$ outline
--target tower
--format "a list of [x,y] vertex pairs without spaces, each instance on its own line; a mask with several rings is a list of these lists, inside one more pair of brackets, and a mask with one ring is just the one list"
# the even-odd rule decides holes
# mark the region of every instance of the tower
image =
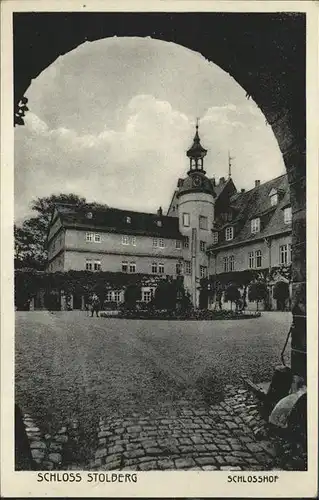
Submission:
[[191,294],[192,301],[195,308],[199,306],[199,291],[200,279],[207,276],[208,272],[208,257],[206,253],[206,248],[210,242],[211,231],[214,219],[214,200],[216,196],[213,186],[204,169],[204,161],[207,151],[201,144],[198,130],[199,128],[197,120],[193,143],[186,154],[189,159],[189,168],[186,179],[179,183],[177,195],[178,203],[179,228],[185,239],[183,249],[184,271],[184,284]]

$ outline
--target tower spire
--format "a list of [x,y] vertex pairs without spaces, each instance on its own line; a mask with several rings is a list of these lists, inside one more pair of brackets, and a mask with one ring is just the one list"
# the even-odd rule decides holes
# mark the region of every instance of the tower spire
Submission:
[[196,118],[195,134],[192,146],[188,149],[187,154],[190,160],[190,168],[189,173],[196,171],[200,171],[204,173],[203,164],[203,160],[207,153],[206,149],[201,146],[200,139],[198,130],[199,128],[199,118]]

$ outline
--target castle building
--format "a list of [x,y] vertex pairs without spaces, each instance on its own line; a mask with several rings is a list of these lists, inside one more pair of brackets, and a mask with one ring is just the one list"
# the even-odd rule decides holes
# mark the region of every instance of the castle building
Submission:
[[[199,307],[200,282],[202,278],[250,269],[263,270],[289,265],[291,261],[291,210],[287,177],[283,175],[262,184],[257,180],[253,189],[238,192],[231,177],[230,164],[228,178],[221,177],[218,182],[213,178],[207,177],[203,162],[208,151],[201,145],[197,124],[193,143],[187,152],[189,167],[185,178],[179,179],[166,216],[160,207],[157,213],[145,213],[87,204],[83,206],[60,204],[55,206],[48,233],[48,272],[73,270],[106,271],[131,274],[140,273],[152,276],[184,276],[184,284],[190,294],[195,307]],[[118,302],[123,301],[123,294],[118,290],[108,294],[110,300]],[[150,301],[153,290],[146,288],[142,293],[142,301]]]

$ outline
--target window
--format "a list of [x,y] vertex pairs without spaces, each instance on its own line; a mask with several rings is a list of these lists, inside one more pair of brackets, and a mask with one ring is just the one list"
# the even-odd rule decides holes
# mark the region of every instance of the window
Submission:
[[206,250],[206,242],[201,240],[200,243],[200,251],[205,252]]
[[191,274],[191,262],[189,261],[185,261],[185,274],[191,275],[189,274]]
[[142,295],[142,301],[145,302],[150,302],[152,299],[152,291],[148,290],[143,290]]
[[200,266],[200,277],[202,278],[206,278],[207,276],[207,267],[205,266]]
[[131,238],[131,244],[134,246],[136,246],[136,238],[137,237],[133,236]]
[[153,238],[153,247],[158,247],[158,239],[157,238]]
[[182,245],[181,246],[181,241],[180,240],[176,240],[175,245],[176,249],[181,249]]
[[260,218],[256,218],[251,220],[251,233],[256,233],[260,232]]
[[161,248],[165,248],[165,244],[164,239],[160,238],[158,241],[160,249]]
[[130,262],[129,267],[129,272],[132,273],[136,273],[136,263],[134,262]]
[[181,263],[176,263],[176,274],[179,275],[182,273],[182,267]]
[[228,272],[229,271],[228,266],[228,257],[224,257],[223,260],[223,264],[224,272]]
[[157,263],[152,263],[151,269],[153,274],[156,274],[157,272]]
[[186,250],[187,249],[189,248],[189,237],[187,236],[184,237],[183,246]]
[[86,270],[91,271],[93,270],[93,262],[90,260],[86,260]]
[[249,252],[248,257],[248,267],[251,269],[257,268],[261,268],[262,266],[262,254],[261,250],[256,250],[255,252],[253,251]]
[[234,256],[229,256],[229,269],[230,271],[234,271],[235,266],[234,265]]
[[234,271],[234,256],[232,255],[223,258],[223,264],[224,272]]
[[249,252],[248,257],[249,255],[249,262],[248,264],[250,269],[253,269],[255,266],[255,256],[254,252]]
[[288,252],[289,250],[288,257],[288,263],[291,263],[292,261],[292,246],[290,243],[288,246]]
[[[289,256],[288,254],[288,246],[286,243],[285,245],[281,245],[279,248],[279,261],[281,265],[284,265],[289,263],[290,254]],[[291,255],[291,251],[290,249],[290,253]]]
[[162,221],[161,220],[157,220],[156,223],[158,227],[162,227]]
[[188,213],[183,213],[183,226],[188,227],[190,226],[190,214]]
[[229,241],[233,239],[233,227],[231,226],[229,227],[227,227],[225,231],[225,237],[226,241]]
[[124,236],[123,234],[122,239],[122,244],[125,245],[129,245],[129,238],[128,236]]
[[126,272],[124,273],[128,272],[128,263],[127,261],[123,261],[122,264],[122,272]]
[[94,271],[100,271],[101,269],[101,261],[94,261]]
[[89,242],[93,241],[94,235],[95,234],[91,232],[87,232],[86,235],[86,241]]
[[131,224],[131,217],[127,216],[126,218],[125,216],[125,220],[127,224]]
[[158,265],[158,270],[159,274],[164,274],[164,264],[160,263]]
[[255,256],[256,268],[261,268],[262,266],[262,254],[261,250],[257,250],[256,252],[255,250]]
[[291,207],[288,207],[284,209],[284,223],[287,224],[291,224],[292,220],[292,211]]
[[278,193],[276,189],[274,188],[272,188],[269,194],[271,206],[274,206],[278,204]]
[[94,242],[99,243],[101,242],[101,235],[99,233],[95,233],[94,236]]
[[119,291],[115,291],[114,294],[114,301],[117,302],[121,302],[121,292]]
[[207,230],[208,228],[208,221],[207,217],[203,216],[199,216],[199,228],[203,230]]
[[111,302],[112,300],[112,291],[108,291],[106,294],[105,299],[107,302]]
[[218,232],[213,232],[212,235],[212,242],[213,244],[217,244],[218,242]]

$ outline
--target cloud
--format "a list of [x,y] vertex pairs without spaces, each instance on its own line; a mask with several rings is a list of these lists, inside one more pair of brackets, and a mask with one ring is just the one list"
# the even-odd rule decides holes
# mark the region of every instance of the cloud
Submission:
[[[122,109],[122,126],[116,129],[106,127],[94,133],[85,134],[64,126],[50,128],[46,122],[34,113],[27,113],[25,127],[20,127],[16,132],[15,178],[16,188],[16,218],[20,219],[29,213],[27,208],[33,198],[63,192],[72,192],[84,196],[88,199],[106,203],[111,206],[154,212],[159,205],[168,206],[178,178],[185,175],[188,168],[188,160],[185,154],[193,139],[195,118],[174,109],[170,102],[156,98],[149,94],[139,94],[132,97]],[[251,171],[261,179],[265,176],[264,160],[268,154],[269,164],[268,175],[272,164],[281,160],[270,128],[265,126],[262,113],[249,114],[250,105],[245,102],[242,106],[230,104],[209,107],[200,122],[200,133],[203,145],[208,151],[205,168],[210,176],[214,174],[222,176],[227,173],[228,150],[234,158],[234,178],[240,181],[239,187],[248,187],[248,181],[252,186]]]
[[[152,208],[158,199],[159,204],[169,203],[170,192],[159,193],[158,187],[168,182],[173,190],[177,177],[183,173],[187,167],[184,151],[187,146],[192,125],[187,117],[173,109],[167,101],[157,100],[151,95],[137,95],[127,103],[125,112],[126,120],[120,130],[105,129],[96,134],[80,134],[74,130],[63,127],[52,129],[40,118],[33,113],[27,113],[25,127],[17,130],[15,167],[16,179],[16,216],[21,218],[32,198],[66,190],[76,192],[88,198],[114,205],[143,210]],[[142,200],[141,195],[144,191],[146,199]]]

